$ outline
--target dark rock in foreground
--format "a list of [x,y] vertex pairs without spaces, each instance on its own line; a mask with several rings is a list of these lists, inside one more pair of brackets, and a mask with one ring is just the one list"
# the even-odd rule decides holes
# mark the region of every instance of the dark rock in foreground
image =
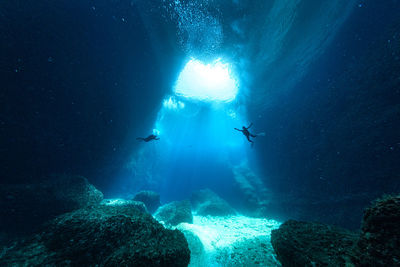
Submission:
[[46,182],[36,184],[16,185],[0,185],[0,229],[17,233],[26,232],[32,232],[43,223],[63,213],[98,204],[103,198],[103,194],[87,181],[87,179],[81,176],[76,176],[61,175],[57,176],[53,176]]
[[189,223],[193,223],[193,218],[191,210],[191,206],[190,201],[186,200],[184,201],[175,201],[162,206],[156,211],[155,215],[154,215],[157,220],[165,222],[167,224],[174,226],[178,225],[180,223],[184,222]]
[[212,191],[208,189],[204,189],[193,193],[191,197],[191,203],[198,215],[207,216],[207,215],[216,216],[222,216],[235,215],[236,211],[224,200],[217,195],[217,194]]
[[271,242],[277,255],[278,260],[282,263],[283,266],[354,266],[354,262],[357,255],[354,249],[358,239],[358,234],[339,228],[322,224],[289,220],[280,226],[280,228],[272,231]]
[[400,195],[395,196],[386,196],[373,202],[371,206],[365,210],[362,225],[362,230],[360,235],[336,227],[313,223],[296,221],[290,220],[281,225],[279,229],[272,231],[271,241],[279,259],[283,266],[361,266],[365,267],[374,266],[400,266]]
[[362,232],[358,244],[360,251],[360,266],[400,266],[400,195],[395,196],[386,196],[374,202],[370,207],[365,210],[362,227]]
[[142,202],[146,205],[147,209],[150,213],[154,213],[161,204],[160,201],[160,196],[158,193],[151,191],[141,191],[137,193],[133,199],[134,201],[138,201]]
[[25,241],[10,249],[0,257],[0,266],[133,266],[188,266],[190,259],[190,253],[187,242],[182,233],[177,230],[167,230],[150,215],[131,207],[123,206],[108,206],[100,205],[100,206],[77,210],[60,216],[50,222],[44,231],[33,238]]

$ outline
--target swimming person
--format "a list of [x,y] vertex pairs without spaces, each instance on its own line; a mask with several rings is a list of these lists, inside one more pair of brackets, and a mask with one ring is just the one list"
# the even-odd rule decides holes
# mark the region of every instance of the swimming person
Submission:
[[145,138],[139,137],[135,139],[140,140],[145,142],[148,142],[154,140],[158,140],[161,138],[157,138],[157,135],[152,134],[150,135],[149,136]]
[[235,128],[234,129],[238,131],[241,131],[246,137],[249,142],[252,143],[252,146],[254,142],[250,139],[250,135],[252,137],[257,137],[257,135],[255,135],[251,134],[248,130],[253,124],[252,122],[247,128],[244,126],[243,125],[242,130]]

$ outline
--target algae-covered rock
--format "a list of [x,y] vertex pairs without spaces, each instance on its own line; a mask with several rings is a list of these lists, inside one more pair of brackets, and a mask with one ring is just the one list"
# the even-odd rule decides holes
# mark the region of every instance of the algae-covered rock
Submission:
[[157,220],[165,222],[167,224],[174,226],[179,224],[180,223],[184,222],[189,223],[193,223],[193,216],[191,210],[191,206],[190,201],[187,200],[183,201],[175,201],[162,206],[158,209],[154,215]]
[[207,216],[207,215],[216,216],[222,216],[235,215],[236,211],[223,199],[219,197],[216,193],[208,189],[204,189],[193,193],[191,197],[191,202],[194,208],[198,215]]
[[360,266],[400,266],[400,195],[395,196],[385,196],[382,198],[375,201],[370,207],[365,210],[362,225],[362,231],[358,245],[360,252]]
[[69,211],[89,206],[96,205],[103,200],[103,193],[95,188],[85,177],[77,175],[61,175],[57,176],[52,176],[52,177],[48,184],[50,189],[54,194],[55,198],[59,201],[63,203],[66,211]]
[[146,205],[147,209],[150,213],[154,213],[161,204],[160,201],[160,196],[158,193],[151,191],[141,191],[137,193],[133,199],[133,200],[142,202]]
[[80,209],[60,216],[51,221],[43,232],[30,239],[26,240],[14,247],[7,250],[0,258],[0,266],[18,266],[22,265],[29,266],[188,266],[190,259],[190,253],[187,242],[183,234],[177,230],[167,230],[150,215],[129,206],[111,206],[99,205],[99,206]]
[[86,178],[81,176],[59,175],[53,175],[45,182],[33,184],[15,185],[0,185],[0,229],[13,232],[30,232],[34,230],[43,223],[56,216],[77,209],[95,205],[101,202],[103,198],[103,194],[88,182]]
[[358,234],[336,227],[322,224],[289,220],[280,226],[279,229],[272,231],[271,242],[279,260],[284,266],[354,266],[356,255],[354,248],[357,242]]
[[146,213],[148,212],[146,207],[144,203],[139,201],[129,200],[118,198],[114,199],[105,199],[102,201],[101,201],[100,205],[109,206],[122,206],[134,208]]

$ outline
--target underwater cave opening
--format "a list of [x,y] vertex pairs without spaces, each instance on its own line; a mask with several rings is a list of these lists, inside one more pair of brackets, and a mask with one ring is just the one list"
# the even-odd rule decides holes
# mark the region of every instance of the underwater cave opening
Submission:
[[220,58],[216,59],[210,63],[207,64],[196,59],[191,58],[186,64],[180,73],[175,86],[174,91],[176,95],[195,100],[208,101],[213,101],[230,102],[234,100],[238,92],[238,82],[233,73],[230,64],[225,62]]
[[239,80],[233,70],[233,65],[220,58],[205,62],[194,58],[190,58],[179,73],[176,81],[169,94],[165,96],[161,103],[154,125],[153,134],[157,135],[160,139],[149,144],[144,144],[133,154],[129,164],[135,184],[135,191],[146,189],[159,192],[163,201],[170,201],[188,198],[193,191],[205,188],[210,188],[229,199],[234,184],[233,171],[234,167],[249,161],[250,144],[234,129],[248,124],[245,104],[239,100]]

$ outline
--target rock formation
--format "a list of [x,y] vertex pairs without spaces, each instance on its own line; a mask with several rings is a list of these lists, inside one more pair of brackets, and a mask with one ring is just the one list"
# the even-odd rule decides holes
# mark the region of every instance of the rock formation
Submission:
[[184,222],[189,223],[193,223],[193,218],[191,210],[191,206],[190,201],[186,200],[184,201],[175,201],[162,206],[158,209],[154,215],[154,216],[157,220],[162,221],[169,225],[174,226],[178,225],[180,223]]
[[99,206],[80,209],[60,216],[51,221],[43,231],[32,238],[26,240],[8,249],[0,257],[0,266],[18,266],[22,265],[31,266],[153,266],[188,266],[190,259],[190,253],[187,242],[183,234],[177,230],[167,230],[150,215],[129,206],[119,205],[113,206],[97,205]]
[[147,209],[150,213],[154,213],[161,204],[160,203],[160,196],[158,193],[151,191],[141,191],[137,193],[133,199],[133,200],[142,202],[146,205]]

